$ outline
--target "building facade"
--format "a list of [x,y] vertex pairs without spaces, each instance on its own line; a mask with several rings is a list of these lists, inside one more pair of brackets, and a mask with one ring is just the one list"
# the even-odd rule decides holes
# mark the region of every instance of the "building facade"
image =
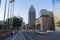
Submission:
[[30,27],[34,27],[35,25],[36,13],[35,9],[32,4],[31,7],[30,6],[28,17],[29,15],[28,19],[28,23]]
[[45,31],[50,30],[55,30],[54,17],[53,12],[52,11],[48,11],[44,9],[42,9],[41,12],[41,16],[37,19],[36,20],[36,27],[35,25],[36,29],[37,29],[41,28],[39,29]]

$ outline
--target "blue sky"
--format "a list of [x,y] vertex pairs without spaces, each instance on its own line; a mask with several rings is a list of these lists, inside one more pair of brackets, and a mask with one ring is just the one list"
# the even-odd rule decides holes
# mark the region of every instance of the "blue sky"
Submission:
[[[15,0],[14,4],[15,2],[14,12],[15,17],[16,16],[20,15],[19,16],[23,17],[24,22],[28,23],[28,14],[30,6],[33,5],[35,7],[36,11],[36,18],[38,18],[40,14],[40,10],[43,9],[47,9],[48,11],[52,11],[53,10],[52,1],[53,0]],[[4,8],[4,6],[5,0],[2,0],[0,10],[0,20],[3,20]],[[8,6],[8,1],[7,4]],[[7,6],[7,8],[8,8],[8,7]],[[6,12],[7,14],[7,11]],[[18,15],[18,13],[19,13],[19,14]]]

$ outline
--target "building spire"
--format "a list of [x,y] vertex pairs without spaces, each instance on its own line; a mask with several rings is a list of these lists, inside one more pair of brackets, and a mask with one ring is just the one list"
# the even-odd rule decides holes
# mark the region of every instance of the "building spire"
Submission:
[[34,12],[35,12],[35,9],[33,5],[31,5],[29,11]]

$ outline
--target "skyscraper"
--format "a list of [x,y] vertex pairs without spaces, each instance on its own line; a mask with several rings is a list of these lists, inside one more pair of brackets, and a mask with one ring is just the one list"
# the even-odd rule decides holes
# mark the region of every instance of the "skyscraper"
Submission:
[[29,15],[28,20],[28,22],[29,26],[34,27],[32,26],[36,26],[35,25],[36,13],[35,9],[33,5],[31,5],[31,8],[30,6],[28,17]]

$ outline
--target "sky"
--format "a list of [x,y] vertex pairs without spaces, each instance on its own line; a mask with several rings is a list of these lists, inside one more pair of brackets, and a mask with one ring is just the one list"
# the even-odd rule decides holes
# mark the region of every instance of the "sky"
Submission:
[[[15,0],[14,5],[14,15],[17,16],[23,17],[23,21],[26,23],[28,23],[28,14],[30,6],[33,5],[36,11],[36,17],[37,19],[40,15],[40,10],[43,9],[47,9],[48,11],[52,11],[53,10],[52,1],[53,0]],[[3,0],[1,1],[0,14],[0,20],[3,20],[4,15],[2,14],[4,14],[4,10],[5,0]],[[9,1],[7,1],[7,8],[8,10],[8,5]],[[7,17],[7,10],[6,12],[6,19]]]

